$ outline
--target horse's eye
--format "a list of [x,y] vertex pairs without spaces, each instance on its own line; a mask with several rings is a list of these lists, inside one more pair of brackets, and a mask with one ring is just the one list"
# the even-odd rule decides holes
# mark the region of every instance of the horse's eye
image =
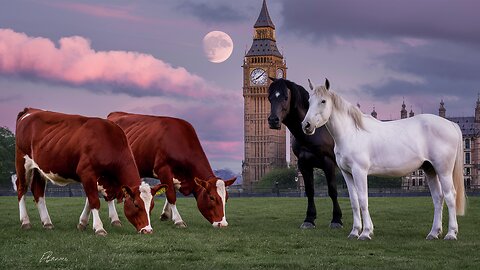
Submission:
[[321,103],[324,104],[326,103],[326,100],[322,100]]

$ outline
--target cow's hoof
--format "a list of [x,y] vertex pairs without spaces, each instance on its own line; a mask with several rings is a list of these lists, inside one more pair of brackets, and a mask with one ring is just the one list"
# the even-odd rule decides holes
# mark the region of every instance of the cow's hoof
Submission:
[[21,225],[21,229],[24,230],[28,230],[32,228],[32,225],[29,223],[25,223]]
[[107,233],[104,229],[100,229],[96,231],[95,230],[95,235],[97,236],[101,236],[105,237],[107,234]]
[[116,227],[122,227],[122,224],[120,220],[116,220],[112,222],[111,221],[111,226]]
[[160,220],[163,221],[167,221],[171,220],[171,218],[165,214],[163,214],[160,216]]
[[344,226],[340,223],[332,222],[329,227],[332,229],[342,229],[343,227]]
[[80,231],[85,231],[87,226],[88,225],[84,225],[80,223],[77,225],[77,229]]
[[457,237],[455,235],[451,234],[447,234],[444,238],[444,240],[457,240]]
[[187,224],[183,221],[178,221],[180,222],[177,222],[174,224],[176,228],[187,228]]
[[312,229],[316,228],[315,224],[314,224],[310,222],[304,222],[304,223],[300,225],[300,229]]
[[427,234],[426,240],[434,240],[438,239],[438,236],[432,235],[434,234],[429,234],[428,236]]
[[45,225],[44,223],[43,228],[49,230],[53,230],[54,229],[54,225],[50,223],[46,224]]

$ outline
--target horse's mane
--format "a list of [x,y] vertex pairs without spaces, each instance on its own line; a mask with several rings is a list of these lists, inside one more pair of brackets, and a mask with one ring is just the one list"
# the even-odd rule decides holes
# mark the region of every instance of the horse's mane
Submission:
[[365,125],[364,127],[363,117],[365,116],[360,110],[358,107],[353,105],[332,91],[331,90],[327,90],[324,86],[316,87],[316,91],[320,92],[324,95],[329,95],[333,101],[333,105],[337,110],[341,111],[346,112],[349,117],[351,117],[354,122],[355,126],[359,129],[366,130]]
[[301,104],[304,108],[308,108],[308,105],[309,95],[306,89],[300,85],[286,79],[275,79],[272,83],[273,88],[274,87],[279,86],[279,87],[284,86],[289,89],[292,97],[292,101],[295,107],[296,106]]

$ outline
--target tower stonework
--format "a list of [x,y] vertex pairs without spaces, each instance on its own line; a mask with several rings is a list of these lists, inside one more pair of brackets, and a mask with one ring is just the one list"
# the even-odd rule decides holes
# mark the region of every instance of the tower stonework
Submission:
[[250,188],[253,183],[257,182],[268,172],[273,168],[282,167],[286,167],[286,128],[284,127],[280,130],[269,129],[267,119],[270,112],[270,104],[268,100],[268,88],[271,82],[269,77],[282,78],[286,78],[286,72],[287,68],[283,56],[279,51],[276,45],[275,26],[270,18],[265,0],[264,0],[259,16],[254,26],[254,32],[252,45],[249,51],[245,55],[242,67],[243,71],[244,122],[244,144],[245,158],[242,166],[243,182],[244,188]]

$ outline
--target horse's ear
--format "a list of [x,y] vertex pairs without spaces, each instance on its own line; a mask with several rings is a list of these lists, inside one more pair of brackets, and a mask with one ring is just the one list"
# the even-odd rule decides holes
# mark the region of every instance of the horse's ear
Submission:
[[308,79],[310,91],[311,89],[313,92],[314,88],[314,87],[310,79]]
[[329,90],[330,84],[328,79],[326,77],[325,86],[327,90]]
[[272,82],[276,80],[276,78],[268,76],[270,77],[268,77]]

